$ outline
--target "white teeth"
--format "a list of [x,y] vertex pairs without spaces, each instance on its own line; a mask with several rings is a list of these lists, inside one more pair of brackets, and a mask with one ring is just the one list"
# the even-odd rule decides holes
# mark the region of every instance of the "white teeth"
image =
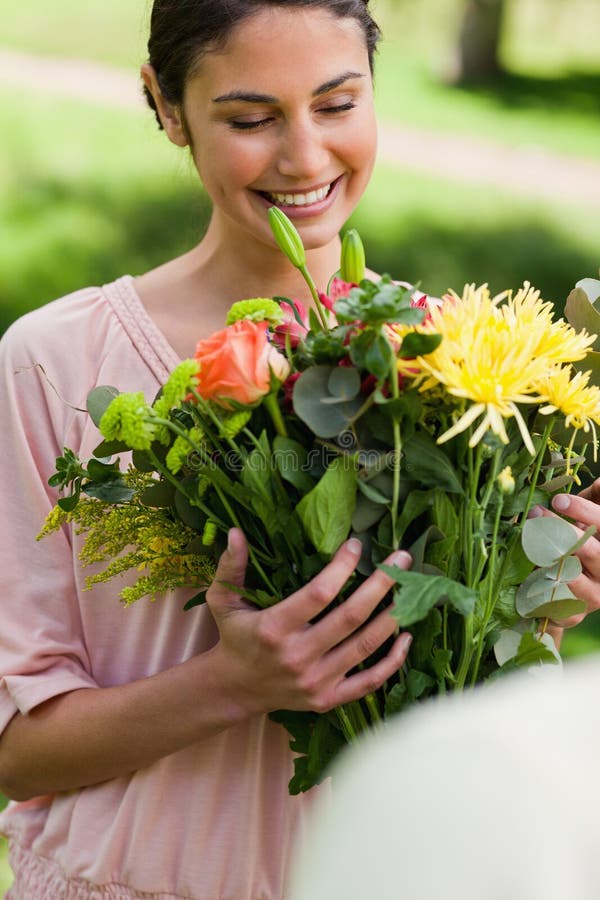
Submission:
[[300,193],[296,194],[287,194],[271,193],[270,196],[273,201],[279,204],[289,206],[294,206],[298,207],[312,204],[320,201],[326,198],[332,185],[328,185],[305,194]]

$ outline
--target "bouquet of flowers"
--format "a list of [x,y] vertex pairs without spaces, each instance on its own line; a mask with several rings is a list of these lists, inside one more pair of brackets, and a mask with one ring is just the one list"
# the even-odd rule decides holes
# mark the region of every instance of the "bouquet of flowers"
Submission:
[[[292,224],[274,207],[269,216],[279,246],[306,277],[315,302],[312,310],[293,300],[255,298],[233,304],[225,329],[198,343],[196,357],[179,364],[155,399],[101,385],[88,396],[88,411],[104,438],[87,462],[66,448],[49,482],[63,491],[41,534],[70,521],[84,536],[82,563],[107,562],[105,570],[88,578],[89,587],[132,569],[139,577],[120,592],[126,604],[185,585],[199,588],[187,607],[202,603],[231,526],[242,528],[249,543],[249,566],[243,596],[261,609],[276,603],[315,576],[347,537],[359,537],[364,550],[357,570],[334,602],[339,603],[379,565],[394,579],[394,614],[400,627],[410,630],[414,638],[406,665],[376,693],[328,713],[278,711],[271,716],[289,729],[296,757],[291,792],[305,791],[321,780],[333,755],[362,731],[433,695],[465,689],[518,667],[560,662],[546,624],[582,612],[584,605],[567,586],[582,570],[575,552],[581,543],[570,524],[556,517],[527,517],[533,506],[578,483],[600,416],[597,337],[600,317],[594,306],[600,282],[584,279],[566,302],[571,323],[553,318],[552,308],[530,285],[492,297],[487,286],[470,285],[437,301],[386,276],[376,281],[365,279],[364,250],[356,232],[346,233],[340,270],[325,295],[317,292],[308,272],[301,240]],[[399,546],[410,550],[413,562],[410,572],[382,563]],[[118,455],[131,452],[129,464],[122,470]]]

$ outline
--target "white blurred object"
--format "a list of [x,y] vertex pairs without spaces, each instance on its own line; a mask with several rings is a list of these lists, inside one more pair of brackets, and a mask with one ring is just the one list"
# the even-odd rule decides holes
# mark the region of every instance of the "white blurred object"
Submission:
[[600,662],[588,662],[567,668],[561,681],[532,679],[523,673],[463,697],[432,701],[392,723],[388,728],[347,752],[333,772],[333,794],[330,804],[319,806],[307,842],[297,860],[289,900],[500,900],[596,900],[600,895],[600,777],[598,773]]

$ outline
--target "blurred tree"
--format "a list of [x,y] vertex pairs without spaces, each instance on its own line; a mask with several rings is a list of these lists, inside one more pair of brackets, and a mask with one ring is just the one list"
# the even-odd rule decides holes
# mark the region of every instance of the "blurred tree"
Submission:
[[466,83],[492,79],[503,69],[498,55],[507,0],[467,0],[462,18],[459,32],[454,79],[457,83]]

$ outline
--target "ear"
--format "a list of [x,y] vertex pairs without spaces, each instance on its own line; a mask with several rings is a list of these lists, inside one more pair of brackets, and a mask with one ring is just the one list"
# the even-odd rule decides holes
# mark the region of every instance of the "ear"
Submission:
[[172,142],[178,146],[184,147],[189,144],[179,107],[166,100],[159,85],[155,69],[149,64],[144,64],[141,68],[141,77],[146,87],[154,99],[160,120],[167,135]]

